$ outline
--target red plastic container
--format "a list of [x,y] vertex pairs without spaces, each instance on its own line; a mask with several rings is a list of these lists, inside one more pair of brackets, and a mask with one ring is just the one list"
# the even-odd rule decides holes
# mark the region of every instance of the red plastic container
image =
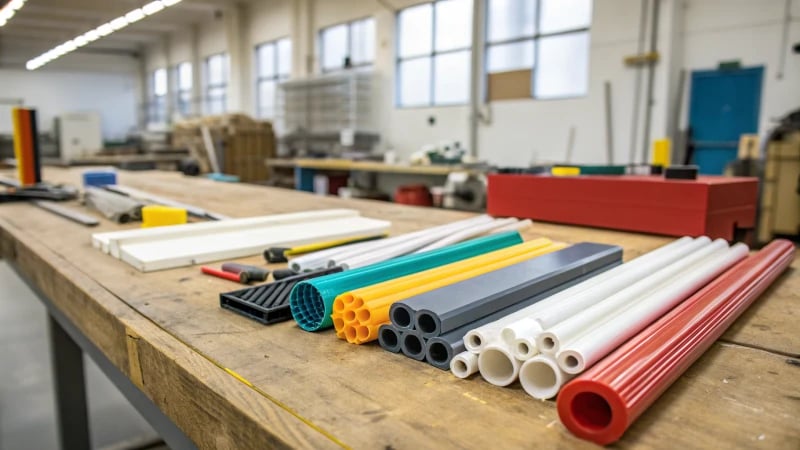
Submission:
[[394,202],[401,204],[420,206],[432,206],[432,198],[429,189],[424,185],[408,185],[406,186],[400,186],[396,189],[394,197]]
[[753,229],[755,225],[758,185],[758,178],[701,176],[696,180],[669,180],[659,176],[622,175],[618,176],[585,176],[563,177],[517,174],[493,174],[488,177],[487,213],[494,216],[514,216],[554,222],[677,236],[706,236],[734,240],[735,229]]

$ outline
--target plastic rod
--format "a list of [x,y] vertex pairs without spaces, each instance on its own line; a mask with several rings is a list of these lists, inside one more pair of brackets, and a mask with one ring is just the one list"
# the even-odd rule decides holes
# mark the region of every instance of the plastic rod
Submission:
[[428,251],[443,247],[475,237],[497,228],[511,225],[519,221],[517,218],[507,218],[505,219],[495,219],[490,222],[473,226],[451,234],[424,247],[415,252],[421,252]]
[[556,359],[563,371],[572,374],[581,373],[643,328],[664,314],[726,270],[747,256],[749,249],[745,244],[738,243],[718,256],[713,256],[686,273],[680,274],[648,296],[641,299],[617,315],[608,318],[593,329],[568,344],[558,354]]
[[508,345],[512,345],[519,335],[529,336],[530,347],[535,347],[535,336],[542,330],[535,318],[540,313],[550,308],[554,311],[559,311],[560,316],[567,317],[612,294],[626,286],[625,281],[617,278],[631,271],[638,271],[643,267],[648,272],[684,255],[684,248],[695,240],[689,237],[683,237],[657,249],[647,253],[615,268],[540,302],[505,319],[469,334],[466,340],[467,347],[472,351],[480,351],[483,344],[495,339],[497,335]]
[[531,227],[532,227],[533,223],[531,219],[527,219],[518,221],[511,224],[493,229],[487,232],[486,234],[492,234],[500,232],[510,231],[514,230],[519,231],[523,231]]
[[721,336],[725,331],[789,266],[795,259],[794,243],[784,240],[775,240],[758,252],[742,261],[635,336],[586,372],[564,386],[558,397],[557,406],[560,419],[573,434],[601,445],[607,445],[620,439],[629,426]]
[[207,266],[201,266],[201,272],[205,274],[214,276],[220,278],[225,279],[239,283],[245,284],[249,281],[246,273],[233,273],[224,271]]
[[563,385],[574,376],[563,371],[552,356],[540,354],[528,360],[523,363],[519,373],[519,379],[522,386],[525,391],[534,398],[542,400],[552,398],[556,396]]
[[335,298],[341,293],[437,267],[496,250],[519,244],[522,240],[518,232],[508,232],[469,241],[430,252],[405,256],[367,267],[344,272],[299,283],[292,289],[290,303],[293,316],[303,330],[313,331],[333,326],[331,315]]
[[478,372],[478,355],[468,351],[460,353],[452,358],[450,365],[451,372],[457,377],[460,378],[465,379]]
[[[381,241],[380,245],[376,243],[362,247],[349,246],[341,249],[341,250],[328,255],[326,264],[330,266],[338,265],[342,261],[384,249],[396,246],[421,239],[425,242],[430,242],[447,233],[469,227],[475,224],[484,223],[491,221],[491,217],[487,215],[481,215],[476,217],[424,229],[400,235]],[[424,243],[419,246],[425,245]]]
[[[338,257],[330,260],[328,265],[339,265],[349,269],[353,269],[388,260],[395,257],[416,252],[422,247],[430,243],[460,231],[462,227],[451,227],[437,230],[433,232],[428,232],[419,236],[391,246],[381,246],[372,251],[347,258]],[[487,217],[490,222],[492,219],[487,216],[481,216],[477,219]]]
[[556,354],[560,348],[560,345],[578,337],[590,327],[634,301],[636,301],[651,290],[656,289],[676,275],[695,266],[703,260],[715,253],[728,249],[727,241],[718,238],[714,243],[703,246],[689,255],[650,275],[635,282],[628,287],[571,317],[546,329],[540,318],[539,322],[545,330],[536,337],[536,347],[541,353]]

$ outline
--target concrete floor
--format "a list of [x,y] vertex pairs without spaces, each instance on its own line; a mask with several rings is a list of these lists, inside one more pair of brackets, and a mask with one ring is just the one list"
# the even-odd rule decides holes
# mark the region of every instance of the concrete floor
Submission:
[[[52,378],[46,315],[45,307],[5,262],[0,261],[0,368],[0,450],[31,449],[58,449]],[[84,357],[92,443],[94,448],[154,448],[150,444],[157,436],[155,432],[89,358]]]

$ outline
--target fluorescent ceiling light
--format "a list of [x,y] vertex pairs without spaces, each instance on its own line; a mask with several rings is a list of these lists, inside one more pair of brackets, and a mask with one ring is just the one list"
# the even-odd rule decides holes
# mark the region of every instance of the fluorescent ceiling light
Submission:
[[[99,26],[61,44],[26,62],[26,69],[34,70],[76,49],[126,27],[131,24],[136,22],[176,4],[182,0],[156,0],[148,3],[141,8],[138,8]],[[13,0],[0,10],[0,26],[3,26],[25,2],[27,0]],[[11,9],[12,5],[17,9]]]
[[0,27],[5,26],[15,14],[19,10],[23,7],[27,0],[12,0],[0,8]]
[[164,9],[165,5],[160,0],[156,0],[145,5],[141,8],[144,13],[149,16],[158,12]]

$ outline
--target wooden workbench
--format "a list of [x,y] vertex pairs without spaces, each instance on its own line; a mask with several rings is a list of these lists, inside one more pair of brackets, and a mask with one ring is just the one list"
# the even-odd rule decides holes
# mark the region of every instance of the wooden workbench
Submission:
[[[506,389],[490,385],[477,376],[463,381],[441,370],[380,349],[377,345],[353,346],[337,339],[332,331],[304,333],[291,321],[268,327],[220,308],[217,293],[237,289],[237,284],[201,275],[197,267],[144,274],[90,247],[90,233],[123,228],[107,221],[97,228],[86,228],[25,204],[0,204],[0,254],[37,288],[200,448],[265,448],[270,446],[384,448],[579,448],[594,446],[574,437],[559,423],[554,402],[532,400],[518,384]],[[800,266],[797,261],[756,304],[633,425],[619,445],[640,448],[800,448],[800,302]],[[346,207],[361,210],[364,215],[392,220],[392,232],[404,232],[466,217],[467,213],[402,206],[386,203],[326,198],[292,191],[185,178],[175,173],[120,172],[120,183],[236,217],[325,208]],[[525,234],[573,242],[586,240],[623,245],[626,260],[670,241],[663,237],[538,223]],[[78,182],[80,169],[45,169],[45,180]],[[258,256],[241,261],[259,263]]]
[[476,170],[457,165],[425,165],[391,164],[374,161],[356,161],[345,159],[327,158],[300,158],[296,159],[268,159],[264,162],[270,167],[278,167],[338,171],[360,171],[367,172],[445,176],[453,172],[460,171],[474,172]]

